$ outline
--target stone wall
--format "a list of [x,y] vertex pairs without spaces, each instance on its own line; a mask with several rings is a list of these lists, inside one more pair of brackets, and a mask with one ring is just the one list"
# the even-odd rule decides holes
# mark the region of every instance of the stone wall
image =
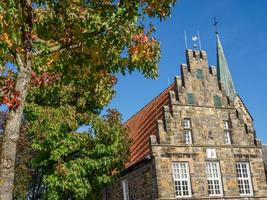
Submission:
[[153,158],[148,160],[146,159],[147,160],[143,161],[135,166],[128,168],[116,182],[112,185],[107,188],[104,192],[104,200],[123,200],[122,180],[127,179],[128,183],[129,195],[129,200],[148,200],[157,199],[157,190],[156,177]]
[[[237,199],[245,198],[240,196],[237,180],[236,167],[236,162],[249,162],[252,177],[253,195],[250,199],[267,199],[267,188],[260,143],[256,138],[255,131],[253,127],[253,120],[243,102],[238,95],[233,100],[227,97],[223,88],[217,78],[215,67],[208,67],[207,56],[205,52],[193,51],[189,50],[186,52],[187,64],[181,64],[181,77],[176,77],[177,92],[169,91],[171,106],[164,106],[164,120],[158,120],[158,138],[152,145],[152,154],[155,160],[158,188],[158,195],[160,200],[167,199],[176,199],[172,174],[172,163],[176,161],[184,162],[188,162],[191,182],[192,196],[190,199]],[[223,196],[219,197],[209,197],[206,170],[206,162],[211,160],[219,162],[221,172],[223,192]],[[192,140],[192,144],[186,145],[185,140],[183,124],[184,119],[190,119],[191,123]],[[225,144],[224,137],[224,121],[229,121],[230,125],[230,130],[231,144]],[[215,149],[217,155],[215,159],[208,159],[206,153],[206,149]],[[214,103],[214,95],[220,96],[221,105],[217,107]],[[188,94],[193,95],[193,103],[188,101]],[[203,72],[201,77],[198,73],[199,70]]]
[[208,147],[199,145],[191,146],[167,145],[154,144],[152,147],[155,158],[155,163],[157,175],[158,190],[159,200],[168,199],[175,199],[174,186],[172,175],[172,162],[188,162],[191,182],[192,194],[192,198],[188,199],[204,199],[209,196],[208,192],[206,170],[205,165],[207,161],[218,161],[220,165],[223,189],[223,198],[240,199],[239,190],[236,177],[235,163],[241,161],[248,161],[250,165],[254,195],[252,199],[259,197],[263,199],[267,199],[267,189],[265,176],[261,176],[264,174],[264,167],[261,156],[260,148],[241,148],[237,147],[227,148],[223,146],[217,146],[209,147],[215,149],[216,151],[217,158],[213,159],[208,159],[206,155],[206,150]]

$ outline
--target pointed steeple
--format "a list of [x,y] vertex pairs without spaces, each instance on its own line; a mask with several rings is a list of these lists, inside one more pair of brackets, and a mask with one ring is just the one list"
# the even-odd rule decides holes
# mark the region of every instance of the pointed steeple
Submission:
[[228,66],[227,61],[225,57],[221,42],[219,36],[219,34],[216,30],[216,41],[217,59],[217,76],[219,80],[223,86],[226,92],[226,95],[232,99],[234,99],[236,95],[236,93],[234,85]]

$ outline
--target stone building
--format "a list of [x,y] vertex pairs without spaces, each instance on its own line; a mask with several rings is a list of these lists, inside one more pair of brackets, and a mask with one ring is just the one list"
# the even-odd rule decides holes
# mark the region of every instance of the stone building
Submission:
[[105,190],[104,199],[113,200],[143,200],[200,199],[267,199],[267,188],[265,172],[262,154],[262,145],[256,137],[253,123],[253,119],[241,98],[236,93],[219,37],[218,32],[216,36],[217,46],[217,67],[209,67],[206,51],[186,49],[186,64],[181,64],[181,77],[177,76],[172,84],[127,121],[125,125],[129,130],[129,134],[133,141],[131,149],[131,157],[126,169],[121,175],[121,179]]

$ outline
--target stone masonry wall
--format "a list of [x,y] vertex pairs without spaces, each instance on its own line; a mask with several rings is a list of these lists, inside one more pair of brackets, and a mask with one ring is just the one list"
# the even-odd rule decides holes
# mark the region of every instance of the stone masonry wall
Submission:
[[157,199],[157,192],[156,177],[154,165],[154,161],[151,159],[148,161],[146,161],[127,171],[123,176],[112,185],[105,190],[107,191],[104,191],[104,200],[123,200],[122,180],[127,179],[128,183],[129,195],[129,200],[148,200]]
[[172,162],[189,162],[189,168],[192,193],[192,197],[188,199],[216,199],[216,197],[210,197],[208,193],[206,171],[205,165],[207,161],[218,161],[220,165],[223,189],[223,197],[217,197],[219,199],[225,198],[226,199],[241,199],[239,192],[236,176],[235,162],[245,161],[250,163],[250,168],[252,176],[252,180],[254,195],[249,199],[267,199],[267,192],[266,180],[264,174],[264,166],[261,157],[260,148],[243,148],[241,149],[237,147],[227,148],[218,145],[210,147],[216,150],[217,158],[215,159],[207,159],[206,152],[207,146],[188,146],[152,144],[153,154],[155,157],[155,162],[157,174],[158,192],[159,197],[158,200],[169,199],[175,199],[174,186],[172,175]]
[[[152,139],[152,155],[155,161],[158,189],[158,200],[175,199],[174,185],[172,175],[172,162],[179,161],[184,162],[188,162],[191,181],[192,195],[191,199],[267,199],[267,187],[262,156],[261,144],[256,137],[253,124],[253,120],[244,104],[238,95],[233,100],[227,97],[223,87],[217,79],[216,70],[214,67],[208,67],[207,54],[203,51],[195,51],[187,50],[186,54],[187,60],[187,64],[181,64],[181,77],[175,77],[178,92],[170,91],[170,106],[164,106],[164,120],[158,120],[158,134],[157,139]],[[217,197],[210,197],[208,193],[206,170],[206,162],[211,160],[219,162],[221,173],[223,192],[223,196]],[[236,172],[236,162],[249,162],[252,180],[253,192],[253,196],[250,197],[240,196]],[[183,123],[184,119],[190,119],[191,123],[192,139],[192,144],[186,145],[183,127]],[[231,144],[225,144],[224,135],[224,120],[230,123],[230,129]],[[215,149],[217,155],[215,159],[207,159],[207,149]],[[219,96],[221,105],[215,105],[214,96]],[[188,100],[188,93],[193,97],[193,102]]]

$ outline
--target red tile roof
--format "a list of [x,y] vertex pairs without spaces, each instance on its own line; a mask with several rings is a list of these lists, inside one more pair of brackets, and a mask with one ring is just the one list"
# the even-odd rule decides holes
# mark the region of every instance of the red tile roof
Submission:
[[156,97],[140,110],[126,122],[125,122],[124,126],[128,128],[129,133],[129,137],[132,139],[133,143],[130,149],[131,153],[130,161],[126,166],[130,166],[144,158],[148,156],[150,153],[149,139],[150,135],[157,135],[157,120],[163,120],[164,115],[163,108],[164,105],[169,105],[169,91],[175,89],[175,85],[174,83],[164,90],[161,94]]

